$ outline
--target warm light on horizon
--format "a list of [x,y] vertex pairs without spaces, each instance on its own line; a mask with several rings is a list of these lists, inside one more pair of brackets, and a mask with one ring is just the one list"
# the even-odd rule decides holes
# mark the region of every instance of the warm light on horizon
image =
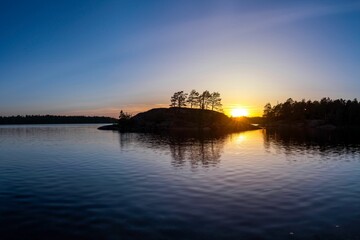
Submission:
[[248,116],[249,114],[249,113],[248,109],[244,108],[235,108],[233,109],[232,109],[230,114],[231,114],[232,117],[241,117]]

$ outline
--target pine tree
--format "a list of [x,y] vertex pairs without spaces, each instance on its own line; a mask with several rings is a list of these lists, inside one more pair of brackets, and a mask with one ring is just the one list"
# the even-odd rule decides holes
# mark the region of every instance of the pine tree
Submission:
[[221,110],[222,108],[221,100],[220,95],[220,93],[218,92],[213,92],[210,96],[208,102],[209,100],[209,104],[211,108],[211,110]]
[[190,108],[193,108],[193,106],[197,106],[198,104],[199,93],[195,90],[192,90],[189,95],[187,100],[187,104],[188,103],[190,104]]
[[186,105],[187,93],[182,92],[184,91],[178,91],[180,92],[175,92],[171,98],[171,102],[170,106],[173,107],[179,107],[179,108],[187,106]]

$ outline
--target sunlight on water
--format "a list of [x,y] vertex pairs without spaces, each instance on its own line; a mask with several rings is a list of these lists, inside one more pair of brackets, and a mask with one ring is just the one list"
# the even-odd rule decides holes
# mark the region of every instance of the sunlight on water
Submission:
[[29,236],[39,239],[59,238],[162,239],[355,239],[359,236],[360,203],[360,154],[359,143],[348,135],[322,134],[311,132],[288,132],[259,130],[214,137],[171,136],[99,131],[96,125],[44,125],[40,126],[12,126],[0,127],[0,233],[3,238],[25,238]]

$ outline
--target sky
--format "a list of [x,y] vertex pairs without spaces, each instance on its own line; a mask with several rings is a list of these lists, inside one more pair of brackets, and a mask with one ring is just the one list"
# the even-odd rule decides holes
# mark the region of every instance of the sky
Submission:
[[316,100],[324,97],[349,99],[360,98],[360,1],[310,1],[224,0],[214,1],[186,0],[142,1],[138,0],[100,1],[65,1],[31,1],[1,0],[0,5],[0,116],[35,114],[92,115],[118,116],[120,109],[132,114],[156,107],[167,107],[174,92],[182,90],[189,93],[193,88],[200,92],[205,90],[220,92],[225,112],[237,107],[247,108],[252,116],[261,115],[264,105],[269,102],[273,104],[285,101],[290,97],[296,100]]

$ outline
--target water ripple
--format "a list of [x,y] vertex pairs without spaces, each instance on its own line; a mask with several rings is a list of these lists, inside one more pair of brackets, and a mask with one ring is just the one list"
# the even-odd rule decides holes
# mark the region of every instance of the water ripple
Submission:
[[98,131],[95,125],[67,125],[43,126],[16,126],[0,127],[0,239],[217,239],[358,239],[360,235],[359,225],[360,213],[360,147],[359,143],[342,137],[326,136],[322,139],[314,133],[300,135],[259,130],[214,138],[194,138],[174,137],[144,134],[126,134]]

